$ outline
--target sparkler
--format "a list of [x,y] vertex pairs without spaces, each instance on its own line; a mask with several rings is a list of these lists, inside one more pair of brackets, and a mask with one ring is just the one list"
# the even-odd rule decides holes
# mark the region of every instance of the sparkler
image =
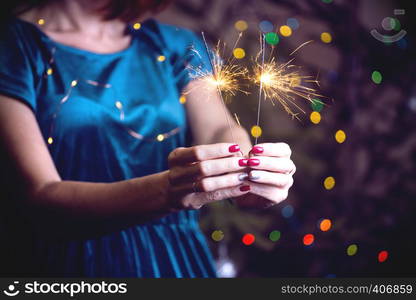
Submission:
[[[270,56],[272,58],[265,62],[265,38],[263,35],[260,42],[260,51],[255,59],[254,70],[254,76],[252,80],[255,84],[259,85],[259,91],[257,117],[257,121],[256,125],[259,127],[261,103],[262,99],[269,99],[273,105],[278,102],[287,113],[299,120],[294,110],[298,110],[305,114],[303,109],[295,102],[299,97],[313,103],[313,97],[324,97],[316,92],[318,91],[308,85],[315,84],[319,87],[319,80],[309,75],[302,75],[301,72],[302,67],[291,64],[295,58],[291,59],[285,63],[279,64],[274,57],[272,57],[273,47]],[[300,49],[313,41],[308,41],[296,48],[289,56],[291,56]],[[257,145],[257,136],[255,142]]]
[[[201,67],[189,67],[193,72],[192,76],[202,83],[201,87],[211,91],[213,87],[217,92],[221,100],[224,111],[233,142],[235,143],[235,140],[232,128],[230,117],[226,107],[226,100],[228,100],[230,96],[234,96],[239,92],[246,93],[240,86],[239,79],[247,76],[247,69],[240,66],[234,63],[234,58],[231,54],[229,58],[224,62],[221,55],[222,49],[219,41],[213,51],[210,50],[203,31],[201,33],[202,37],[212,71],[209,71]],[[243,33],[240,33],[232,49],[232,53],[236,47]],[[192,49],[195,55],[201,56],[199,52],[195,49]]]

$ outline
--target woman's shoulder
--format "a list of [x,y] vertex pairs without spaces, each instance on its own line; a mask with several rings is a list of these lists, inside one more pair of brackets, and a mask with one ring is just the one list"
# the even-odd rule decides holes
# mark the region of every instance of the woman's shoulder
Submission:
[[163,23],[154,19],[150,19],[144,22],[142,27],[145,34],[149,35],[155,44],[161,48],[170,50],[176,52],[178,51],[181,52],[184,50],[189,49],[189,46],[193,46],[195,43],[199,42],[197,35],[192,31],[188,29],[178,26]]

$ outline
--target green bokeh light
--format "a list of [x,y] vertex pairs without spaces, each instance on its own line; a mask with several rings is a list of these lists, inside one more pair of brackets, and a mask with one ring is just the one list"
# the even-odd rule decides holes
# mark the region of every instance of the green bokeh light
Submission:
[[324,103],[320,100],[316,98],[314,99],[312,99],[311,106],[314,111],[321,112],[322,108],[323,110]]
[[371,77],[373,82],[377,84],[380,84],[382,81],[382,74],[378,71],[374,71],[373,70],[372,75]]
[[280,239],[281,235],[280,231],[276,230],[272,231],[269,235],[269,239],[274,242],[276,242]]
[[272,32],[270,32],[266,34],[265,37],[266,42],[271,45],[275,45],[279,43],[279,37],[276,33]]

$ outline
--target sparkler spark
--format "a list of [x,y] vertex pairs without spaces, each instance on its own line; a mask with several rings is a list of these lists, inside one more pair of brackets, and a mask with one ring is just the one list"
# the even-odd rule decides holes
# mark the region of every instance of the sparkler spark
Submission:
[[[213,88],[217,90],[223,101],[223,96],[228,101],[239,92],[249,94],[241,86],[240,79],[247,77],[248,70],[245,68],[235,63],[235,57],[231,55],[227,60],[223,60],[224,55],[222,55],[225,51],[225,45],[221,45],[219,40],[215,48],[211,51],[208,46],[203,32],[202,33],[203,40],[205,45],[205,49],[208,55],[210,64],[212,71],[207,69],[202,66],[188,66],[192,78],[197,80],[203,84],[198,86],[208,90],[209,91]],[[232,49],[231,53],[234,51],[243,33],[240,33]],[[198,58],[202,58],[197,49],[193,48],[191,50]]]
[[[273,105],[279,103],[287,113],[299,120],[295,111],[297,110],[305,113],[303,109],[297,104],[297,100],[301,98],[306,100],[312,102],[314,97],[322,97],[313,86],[315,84],[319,87],[319,79],[309,75],[302,75],[301,71],[302,67],[292,64],[295,57],[284,63],[280,63],[273,57],[266,62],[264,60],[264,54],[265,50],[263,40],[262,42],[261,49],[255,60],[254,67],[254,77],[251,79],[258,85],[260,90],[259,101],[261,101],[261,92],[265,99],[269,99]],[[301,48],[313,41],[309,41],[304,43],[294,50],[290,55],[291,56]]]

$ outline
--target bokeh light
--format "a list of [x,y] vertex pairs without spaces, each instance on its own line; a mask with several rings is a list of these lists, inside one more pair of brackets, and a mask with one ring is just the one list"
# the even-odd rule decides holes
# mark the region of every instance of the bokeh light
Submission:
[[321,41],[325,43],[330,43],[332,41],[332,37],[330,33],[326,32],[322,32],[324,33],[321,33]]
[[305,236],[304,234],[303,240],[303,244],[306,246],[312,245],[314,242],[315,238],[313,234],[306,234]]
[[243,20],[238,20],[234,25],[235,29],[239,31],[243,31],[247,30],[248,26],[247,22]]
[[271,22],[267,20],[264,20],[260,22],[259,25],[260,30],[264,33],[272,32],[274,27],[272,23]]
[[165,138],[166,137],[162,134],[158,134],[160,135],[157,135],[156,139],[158,140],[156,141],[162,142]]
[[292,217],[293,213],[294,213],[294,209],[292,205],[288,204],[283,207],[281,211],[282,215],[284,218],[288,218]]
[[323,109],[324,104],[320,99],[314,98],[316,99],[312,99],[311,104],[312,109],[317,112],[321,112],[322,108]]
[[47,71],[47,75],[52,75],[53,71],[53,69],[52,68],[48,68]]
[[251,135],[255,138],[257,138],[261,136],[262,134],[262,130],[260,126],[254,125],[253,127],[252,125],[251,131]]
[[334,188],[335,184],[335,178],[331,176],[327,177],[326,177],[324,181],[324,185],[325,189],[330,190]]
[[187,100],[185,95],[181,95],[179,99],[179,101],[181,104],[185,104]]
[[279,43],[279,39],[280,40],[278,35],[274,32],[270,32],[266,34],[265,37],[266,42],[271,45],[275,45]]
[[219,230],[216,230],[212,232],[211,237],[214,241],[218,242],[222,240],[223,240],[224,236],[224,235],[223,231]]
[[352,256],[356,254],[358,250],[358,246],[356,244],[352,244],[347,247],[347,251],[346,251],[348,256]]
[[342,130],[338,130],[335,134],[335,140],[339,143],[341,144],[342,143],[346,140],[346,135],[344,131]]
[[293,30],[295,30],[299,28],[299,23],[297,19],[295,18],[288,18],[286,24]]
[[240,59],[244,58],[245,56],[245,50],[241,48],[236,48],[233,50],[233,54],[235,58]]
[[320,230],[325,232],[326,231],[330,230],[331,226],[332,228],[332,223],[330,219],[324,219],[320,222],[319,226]]
[[249,233],[245,234],[242,238],[242,240],[243,244],[248,245],[246,246],[253,244],[255,241],[255,236],[252,234]]
[[280,231],[276,230],[273,230],[271,233],[270,231],[269,238],[272,242],[276,242],[280,239],[281,235]]
[[292,35],[292,31],[291,27],[287,26],[288,25],[285,25],[281,26],[279,30],[281,35],[285,37],[290,37],[288,36]]
[[51,137],[49,137],[47,141],[49,143],[47,144],[52,144],[53,142],[53,138]]
[[134,23],[133,26],[134,29],[137,30],[141,28],[141,24],[139,23]]
[[388,251],[384,250],[382,252],[381,250],[378,254],[378,261],[381,263],[385,262],[387,259],[389,254]]
[[382,81],[382,74],[378,71],[374,70],[376,71],[373,71],[371,77],[373,82],[377,84],[380,84]]
[[321,114],[319,112],[315,111],[313,111],[310,115],[310,120],[313,124],[317,124],[320,123],[321,119]]
[[160,62],[162,62],[166,60],[166,57],[162,55],[158,56],[157,60]]
[[38,19],[37,23],[39,24],[37,25],[44,25],[45,24],[45,20],[43,18],[39,18],[41,19]]

